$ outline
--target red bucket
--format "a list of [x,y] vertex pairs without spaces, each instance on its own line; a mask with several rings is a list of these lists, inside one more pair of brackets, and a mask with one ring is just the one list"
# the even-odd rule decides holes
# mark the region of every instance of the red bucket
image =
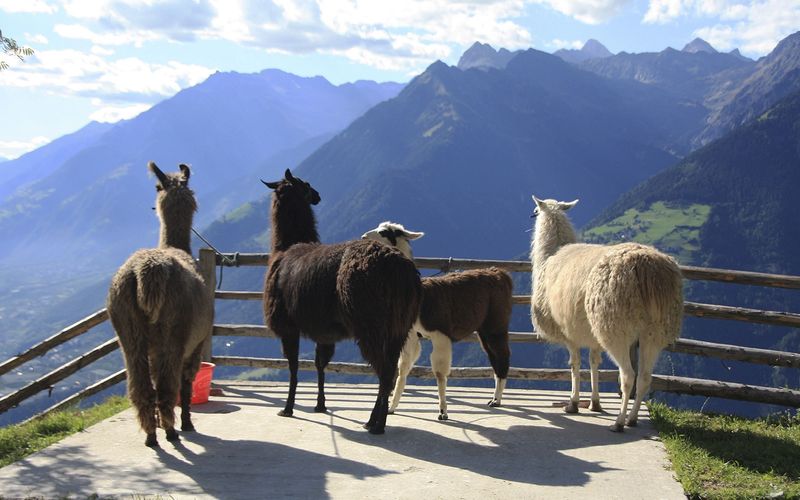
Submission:
[[[215,364],[208,362],[201,362],[200,367],[193,381],[192,390],[191,404],[195,405],[208,402],[212,377]],[[176,402],[176,406],[180,405],[180,395],[178,395]]]
[[208,362],[202,362],[193,382],[192,391],[191,404],[200,404],[208,402],[209,398],[212,377],[215,364]]

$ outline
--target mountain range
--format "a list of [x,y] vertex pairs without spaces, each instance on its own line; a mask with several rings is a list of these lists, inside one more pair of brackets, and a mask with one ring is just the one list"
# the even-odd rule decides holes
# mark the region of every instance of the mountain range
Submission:
[[[649,216],[667,217],[682,229],[657,240],[685,262],[797,274],[796,257],[788,257],[797,234],[786,228],[789,192],[797,186],[788,152],[799,129],[791,119],[800,78],[800,33],[795,33],[759,62],[716,50],[700,39],[681,49],[642,54],[610,53],[598,42],[585,45],[581,57],[568,50],[555,55],[531,49],[513,52],[475,43],[454,67],[437,61],[405,86],[364,82],[336,87],[321,78],[302,78],[272,70],[253,75],[219,73],[129,121],[110,126],[92,125],[74,135],[87,137],[84,147],[72,147],[67,139],[1,165],[34,174],[19,181],[0,207],[0,236],[11,243],[0,250],[2,280],[27,261],[44,261],[36,290],[53,289],[54,276],[74,280],[49,299],[51,310],[89,312],[101,304],[110,271],[134,248],[156,243],[156,221],[151,212],[153,190],[144,167],[151,158],[167,169],[186,161],[196,168],[191,182],[200,199],[197,226],[222,251],[264,251],[269,247],[268,192],[257,179],[276,180],[287,166],[317,189],[323,198],[317,209],[321,239],[330,242],[354,238],[386,219],[427,233],[415,246],[416,255],[474,258],[526,258],[530,240],[531,196],[581,200],[572,218],[591,237],[612,242],[624,227],[625,237],[653,237],[641,224]],[[220,322],[261,323],[258,304],[225,305],[218,309]],[[226,272],[226,289],[260,289],[264,269]],[[519,348],[516,367],[539,363],[564,364],[555,350]],[[0,295],[0,318],[7,315],[23,292],[17,287],[16,297]],[[785,176],[785,193],[770,199],[769,186]],[[527,313],[515,313],[515,329],[530,330]],[[250,354],[261,348],[255,339],[235,341]],[[725,290],[699,287],[697,292],[725,299]],[[475,358],[475,348],[457,351],[456,362]],[[760,161],[776,171],[759,184]],[[58,159],[45,168],[29,156]],[[748,185],[759,194],[746,204]],[[88,267],[95,274],[74,282]],[[623,225],[635,219],[638,233]]]
[[336,86],[321,77],[302,78],[277,70],[269,70],[256,74],[216,73],[200,84],[184,90],[133,119],[113,125],[93,124],[20,158],[3,164],[0,186],[5,199],[0,206],[0,237],[5,243],[0,250],[4,268],[15,268],[20,262],[35,259],[58,266],[67,261],[78,267],[88,255],[93,266],[118,265],[122,258],[138,247],[153,245],[157,240],[157,222],[152,213],[153,182],[145,174],[147,161],[154,160],[166,170],[174,169],[178,163],[189,163],[194,169],[192,183],[201,207],[194,222],[200,227],[246,201],[250,195],[235,181],[251,171],[250,179],[293,165],[373,105],[398,93],[401,84],[362,81]]

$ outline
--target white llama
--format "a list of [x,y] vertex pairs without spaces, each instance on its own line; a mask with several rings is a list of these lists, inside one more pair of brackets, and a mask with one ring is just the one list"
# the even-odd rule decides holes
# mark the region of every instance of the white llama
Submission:
[[[565,345],[570,353],[572,392],[565,411],[572,414],[578,411],[579,393],[580,347],[590,348],[591,384],[591,410],[600,411],[598,387],[598,368],[601,358],[601,350],[605,350],[619,367],[622,399],[619,415],[609,430],[621,432],[624,424],[635,427],[641,402],[649,390],[654,366],[661,350],[679,337],[683,310],[682,274],[675,260],[650,246],[633,243],[626,243],[608,246],[577,243],[575,232],[565,212],[577,203],[537,199],[534,195],[536,221],[531,253],[533,272],[531,313],[534,326],[547,340]],[[626,421],[627,406],[634,381],[634,371],[631,363],[630,347],[639,340],[638,374],[634,404]]]

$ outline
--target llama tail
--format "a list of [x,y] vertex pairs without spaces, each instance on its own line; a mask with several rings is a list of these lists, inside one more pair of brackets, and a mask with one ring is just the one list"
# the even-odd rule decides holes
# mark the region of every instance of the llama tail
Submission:
[[166,300],[168,289],[168,284],[171,272],[171,267],[166,262],[156,259],[145,259],[136,270],[137,292],[137,302],[151,323],[156,323],[159,319],[162,308]]

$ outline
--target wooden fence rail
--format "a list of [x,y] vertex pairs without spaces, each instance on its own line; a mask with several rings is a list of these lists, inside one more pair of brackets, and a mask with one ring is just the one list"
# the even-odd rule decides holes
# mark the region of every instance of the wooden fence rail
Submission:
[[[678,377],[654,376],[653,389],[658,390],[796,406],[800,406],[800,392],[791,390]],[[668,351],[781,367],[800,368],[800,354],[795,353],[706,342],[690,339],[679,339]],[[800,314],[689,302],[684,303],[684,314],[688,316],[742,321],[800,328]],[[87,365],[118,348],[117,339],[112,339],[12,393],[0,398],[0,414],[35,394],[66,378]],[[684,277],[689,279],[792,289],[800,289],[800,276],[792,276],[687,266],[681,266]],[[107,310],[102,309],[66,328],[22,353],[0,363],[0,376],[108,320]],[[531,263],[526,261],[489,260],[419,257],[415,259],[417,267],[445,272],[496,266],[512,272],[531,272]],[[235,266],[265,266],[268,262],[269,253],[228,254],[216,255],[209,248],[200,251],[200,269],[212,289],[215,285],[214,265]],[[46,410],[43,414],[62,408],[124,380],[125,374],[123,370],[109,376]],[[275,337],[263,325],[219,325],[214,325],[213,336]],[[208,341],[205,358],[228,366],[260,366],[286,368],[285,361],[218,356],[212,358]],[[512,378],[532,380],[568,380],[569,370],[511,368]],[[450,378],[493,378],[490,368],[453,367]],[[333,373],[373,374],[367,365],[351,363],[331,363],[328,369]],[[215,291],[217,299],[262,300],[263,294],[257,291]],[[511,342],[545,342],[537,333],[510,332]],[[430,368],[414,367],[411,376],[429,377]],[[605,370],[601,376],[603,381],[616,381],[616,370]],[[514,295],[514,304],[530,304],[530,295]],[[301,369],[315,370],[313,361],[301,360]],[[467,340],[478,342],[477,334]]]
[[[800,276],[785,275],[690,266],[679,266],[686,279],[714,281],[737,284],[796,289],[800,289]],[[451,258],[414,257],[415,263],[419,269],[435,269],[440,271],[476,269],[493,266],[502,268],[512,272],[532,272],[531,261],[487,260]],[[229,267],[248,266],[267,266],[269,257],[269,253],[224,253],[216,255],[216,264]]]
[[51,349],[68,341],[86,332],[92,328],[104,322],[108,317],[106,309],[102,309],[65,328],[56,334],[35,345],[23,353],[9,359],[0,364],[0,376],[31,360],[46,353]]
[[[757,402],[787,406],[800,407],[800,391],[782,388],[775,388],[701,379],[660,375],[653,374],[652,390]],[[509,379],[537,381],[570,381],[571,371],[567,369],[515,368],[511,367],[508,374]],[[212,361],[218,365],[278,369],[283,370],[288,369],[288,363],[285,359],[221,356],[212,357]],[[330,363],[326,368],[326,372],[354,375],[374,375],[372,368],[365,364],[349,363]],[[495,376],[491,368],[452,367],[450,378],[467,379],[489,379]],[[434,378],[431,368],[415,366],[410,372],[410,376],[420,378]],[[618,370],[600,370],[599,377],[601,382],[617,382]],[[299,370],[316,371],[314,360],[300,360]],[[581,380],[590,381],[590,375],[588,370],[581,370]]]
[[[675,343],[667,347],[667,351],[690,354],[771,366],[800,368],[800,354],[787,352],[707,342],[690,339],[678,339]],[[264,325],[216,324],[213,330],[213,336],[228,336],[277,338],[276,334]],[[513,343],[544,343],[548,342],[539,334],[527,332],[509,332],[509,340]],[[478,334],[474,333],[463,340],[466,342],[479,342]]]

